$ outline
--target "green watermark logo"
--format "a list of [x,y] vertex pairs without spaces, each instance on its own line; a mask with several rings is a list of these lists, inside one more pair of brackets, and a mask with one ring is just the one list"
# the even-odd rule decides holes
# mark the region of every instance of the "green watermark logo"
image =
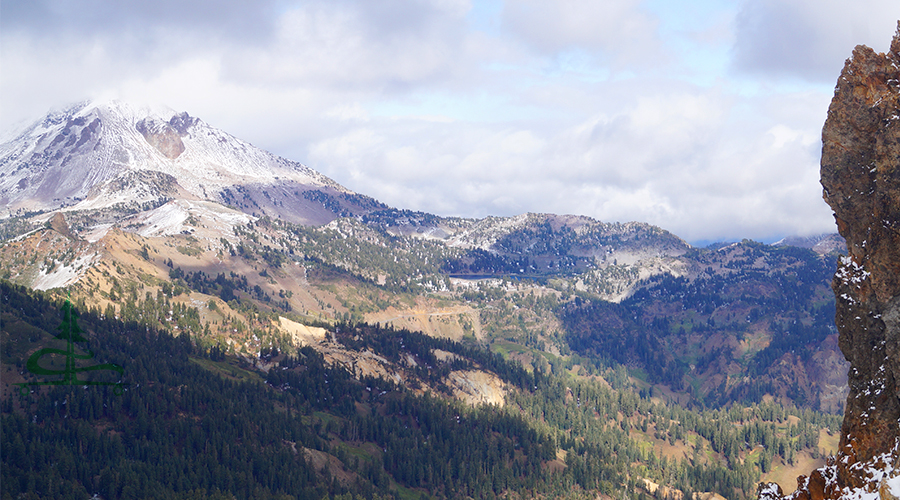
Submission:
[[[17,383],[23,395],[28,392],[29,387],[49,385],[66,385],[85,386],[98,385],[113,386],[116,393],[120,394],[126,384],[120,381],[114,382],[98,380],[80,380],[77,374],[86,372],[109,371],[117,373],[120,378],[124,371],[122,367],[113,363],[79,366],[79,360],[86,360],[94,358],[94,354],[90,349],[84,348],[85,354],[78,354],[75,349],[76,343],[87,342],[86,338],[82,336],[83,332],[77,324],[77,314],[68,297],[61,309],[63,316],[62,322],[58,328],[60,332],[55,338],[66,341],[66,348],[62,349],[49,347],[40,349],[33,353],[26,362],[26,370],[35,375],[57,377],[51,380]],[[41,359],[47,357],[57,357],[62,355],[66,366],[60,369],[50,368],[41,365]]]

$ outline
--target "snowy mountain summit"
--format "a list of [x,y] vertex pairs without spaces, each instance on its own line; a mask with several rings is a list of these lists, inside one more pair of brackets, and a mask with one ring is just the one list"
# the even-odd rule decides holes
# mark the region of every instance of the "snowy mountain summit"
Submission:
[[1,218],[36,211],[99,209],[112,207],[137,209],[178,197],[188,197],[228,205],[251,215],[279,217],[293,222],[318,225],[342,216],[366,212],[379,204],[369,198],[355,194],[323,175],[303,165],[266,152],[209,125],[196,117],[164,107],[140,106],[120,101],[95,101],[80,103],[60,111],[51,112],[0,146],[0,202],[4,207]]

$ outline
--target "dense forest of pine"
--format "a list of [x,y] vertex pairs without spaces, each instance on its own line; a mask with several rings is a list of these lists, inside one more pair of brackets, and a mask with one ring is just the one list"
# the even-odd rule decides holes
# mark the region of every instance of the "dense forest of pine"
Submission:
[[[2,453],[2,498],[266,498],[529,498],[539,495],[574,498],[644,496],[643,478],[690,491],[715,491],[729,498],[749,498],[762,474],[777,461],[790,462],[802,453],[818,454],[821,429],[837,430],[839,417],[767,403],[692,411],[632,389],[617,364],[600,373],[607,379],[575,378],[539,367],[531,371],[484,348],[376,325],[342,322],[333,327],[334,340],[348,347],[370,350],[392,362],[413,355],[418,378],[437,388],[450,370],[478,368],[496,374],[511,387],[505,405],[470,407],[441,396],[373,377],[358,377],[338,366],[330,366],[315,349],[270,345],[258,354],[274,364],[267,372],[183,333],[177,336],[134,319],[149,314],[148,303],[166,302],[166,295],[137,302],[145,305],[117,320],[96,310],[81,310],[77,321],[88,339],[79,352],[92,351],[92,362],[122,366],[121,386],[14,386],[9,380],[37,381],[25,366],[29,354],[52,341],[61,321],[59,301],[1,281],[3,346]],[[240,279],[184,276],[178,278],[224,290],[228,283],[240,290]],[[681,458],[660,452],[666,443],[690,451]],[[442,361],[433,355],[437,349],[455,355]],[[190,312],[180,311],[184,321],[192,321]]]

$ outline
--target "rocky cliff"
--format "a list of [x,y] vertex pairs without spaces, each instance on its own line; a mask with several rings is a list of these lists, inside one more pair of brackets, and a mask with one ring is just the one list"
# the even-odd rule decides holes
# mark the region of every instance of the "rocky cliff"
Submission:
[[[798,479],[798,489],[790,497],[795,499],[852,498],[896,498],[900,492],[900,464],[898,460],[900,433],[900,266],[900,28],[900,22],[888,54],[880,54],[865,46],[857,46],[841,73],[822,133],[823,145],[821,176],[825,200],[833,209],[839,231],[847,243],[848,255],[841,259],[832,285],[837,301],[836,322],[840,335],[840,348],[851,365],[848,377],[849,391],[838,454],[826,466]],[[782,497],[780,489],[772,484],[760,486],[760,498]]]

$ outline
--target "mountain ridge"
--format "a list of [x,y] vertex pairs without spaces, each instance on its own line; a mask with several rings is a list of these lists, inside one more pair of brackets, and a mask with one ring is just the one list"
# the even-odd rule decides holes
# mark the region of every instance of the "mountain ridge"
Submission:
[[[664,372],[626,348],[620,361],[653,375],[652,384],[665,382],[697,399],[769,392],[788,401],[800,394],[805,402],[835,412],[842,389],[829,371],[836,348],[821,328],[821,293],[833,245],[819,248],[819,254],[785,251],[747,241],[725,245],[717,250],[694,248],[672,233],[643,222],[601,222],[586,216],[531,213],[510,217],[454,218],[394,208],[327,182],[285,195],[290,188],[273,177],[269,184],[259,182],[262,165],[299,165],[283,159],[252,165],[228,180],[250,179],[249,184],[228,184],[215,198],[196,190],[201,174],[185,177],[181,164],[208,152],[206,164],[253,147],[186,114],[118,103],[119,128],[128,128],[120,147],[136,147],[133,159],[149,153],[163,169],[142,168],[137,161],[105,168],[119,172],[92,185],[84,198],[48,212],[5,217],[0,223],[5,239],[0,257],[7,280],[44,290],[67,287],[88,295],[101,307],[125,307],[174,284],[191,292],[190,303],[208,310],[210,301],[237,315],[245,300],[292,321],[381,321],[455,338],[471,335],[478,343],[509,339],[526,343],[533,353],[593,352],[606,342],[568,331],[584,319],[562,315],[563,306],[574,299],[671,309],[672,327],[663,327],[657,312],[625,318],[623,331],[604,332],[614,339],[636,328],[660,337],[642,346],[657,345],[703,362],[700,370],[687,369],[689,363],[669,358]],[[40,175],[48,170],[25,160],[78,154],[77,145],[112,143],[114,139],[101,137],[104,104],[88,104],[48,116],[23,135],[35,139],[4,145],[0,172],[7,199],[28,191],[10,189],[31,167]],[[772,363],[782,346],[766,350],[768,344],[790,329],[792,341],[811,328],[823,355]],[[778,316],[771,305],[781,297],[770,291],[786,284],[798,295],[797,281],[813,280],[794,303],[794,317]],[[757,353],[765,354],[765,365],[754,369],[783,371],[761,390],[741,381]],[[658,295],[672,286],[683,295],[710,297],[717,311],[699,309],[696,300],[661,304]],[[522,292],[546,299],[542,312],[519,312]],[[796,392],[791,376],[814,377],[813,390]],[[193,147],[197,136],[208,135],[221,151]],[[674,349],[680,330],[691,335],[690,349]],[[728,367],[726,379],[711,374],[709,362]],[[277,336],[285,332],[264,322],[261,327]],[[276,158],[255,148],[249,158]],[[524,363],[540,367],[544,361],[523,357]],[[729,285],[743,290],[742,294],[726,294]],[[66,201],[49,199],[47,210]],[[656,294],[651,302],[637,293]],[[47,144],[46,155],[35,148]],[[208,318],[220,317],[210,308]]]
[[[139,104],[118,100],[86,100],[49,111],[44,117],[12,130],[0,146],[0,202],[6,207],[2,217],[61,209],[80,210],[117,204],[122,200],[107,200],[101,195],[104,186],[131,171],[147,170],[172,176],[183,189],[197,198],[218,202],[256,216],[285,217],[294,222],[319,226],[344,215],[360,217],[392,208],[367,196],[351,191],[332,179],[298,162],[277,156],[207,124],[201,119],[160,104]],[[463,219],[399,210],[410,217],[433,221],[468,220],[477,221],[479,226],[512,225],[534,216],[552,216],[572,228],[600,224],[652,226],[638,221],[606,223],[581,215],[528,214],[506,217],[489,216],[481,219]],[[162,199],[164,194],[145,188],[133,199],[145,202]],[[480,246],[456,230],[443,235],[441,228],[430,227],[443,239],[455,232],[461,244]],[[403,235],[403,224],[396,224],[391,229]],[[423,220],[412,226],[421,229]],[[284,209],[290,202],[291,210]]]

